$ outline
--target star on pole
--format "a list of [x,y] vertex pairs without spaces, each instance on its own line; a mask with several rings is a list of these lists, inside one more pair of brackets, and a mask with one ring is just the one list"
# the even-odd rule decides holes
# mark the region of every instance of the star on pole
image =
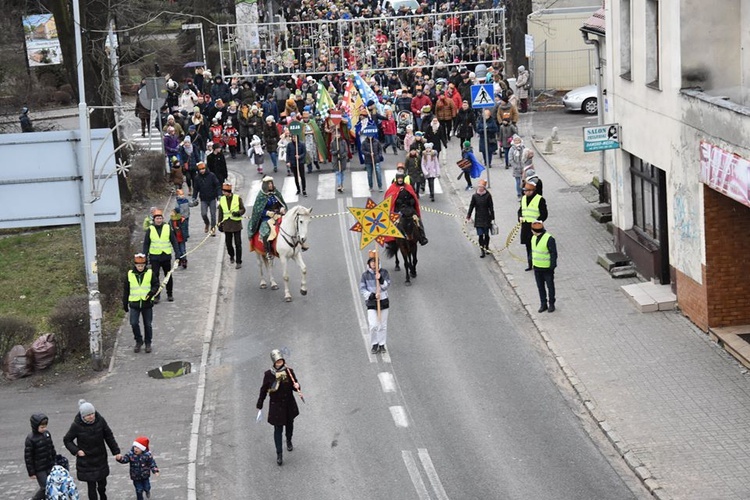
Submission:
[[368,198],[365,208],[353,207],[348,207],[349,212],[358,220],[349,230],[361,233],[360,245],[360,249],[364,249],[370,242],[375,241],[383,247],[386,237],[404,238],[404,236],[395,224],[400,216],[391,212],[391,198],[384,199],[381,203],[377,204],[371,199]]

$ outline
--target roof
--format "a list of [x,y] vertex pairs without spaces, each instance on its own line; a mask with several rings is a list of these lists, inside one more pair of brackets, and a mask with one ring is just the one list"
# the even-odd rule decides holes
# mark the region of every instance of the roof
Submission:
[[605,10],[603,7],[599,9],[583,23],[581,30],[587,32],[600,36],[606,36]]

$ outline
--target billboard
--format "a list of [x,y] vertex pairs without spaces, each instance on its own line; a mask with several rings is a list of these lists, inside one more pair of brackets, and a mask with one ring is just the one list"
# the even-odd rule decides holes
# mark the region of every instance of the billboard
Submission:
[[619,124],[606,124],[604,125],[589,127],[583,127],[584,145],[584,152],[591,152],[612,149],[616,149],[620,148],[620,128]]
[[750,207],[750,161],[710,143],[702,141],[700,145],[700,181],[711,188],[745,205]]
[[62,54],[58,37],[54,16],[51,14],[36,14],[22,17],[28,63],[30,67],[53,65],[62,64]]

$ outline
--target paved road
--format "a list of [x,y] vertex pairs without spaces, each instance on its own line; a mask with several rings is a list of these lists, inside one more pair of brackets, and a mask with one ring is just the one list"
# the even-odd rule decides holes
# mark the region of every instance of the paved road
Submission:
[[[365,266],[356,235],[350,232],[351,216],[314,219],[310,234],[312,249],[305,254],[310,276],[308,297],[298,294],[299,274],[295,265],[290,265],[294,302],[285,305],[282,291],[260,290],[254,255],[239,271],[225,268],[224,291],[227,300],[220,306],[221,333],[214,340],[211,369],[208,374],[208,409],[203,438],[205,452],[199,472],[199,498],[235,498],[250,490],[260,497],[273,496],[316,498],[555,498],[566,499],[635,498],[642,493],[638,485],[633,493],[587,433],[574,404],[552,381],[545,354],[539,351],[527,317],[489,260],[480,261],[461,233],[461,220],[432,213],[424,216],[430,244],[420,249],[419,275],[409,289],[404,286],[402,273],[392,272],[389,356],[371,356],[360,296],[352,288]],[[276,466],[271,425],[253,422],[262,372],[270,366],[269,350],[278,347],[290,349],[289,364],[296,369],[307,399],[295,424],[295,451],[286,454],[284,467]],[[326,173],[310,175],[308,192],[320,194],[302,201],[318,214],[346,212],[345,206],[363,206],[363,200],[349,198],[325,199]],[[446,212],[456,212],[451,194],[445,193],[425,205]],[[244,187],[257,188],[257,175],[245,169]],[[395,155],[386,162],[393,167]]]

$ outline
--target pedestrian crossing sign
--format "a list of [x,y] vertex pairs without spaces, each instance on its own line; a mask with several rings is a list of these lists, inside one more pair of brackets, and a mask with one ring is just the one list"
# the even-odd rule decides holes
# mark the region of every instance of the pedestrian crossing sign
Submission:
[[493,84],[480,84],[471,86],[471,97],[472,101],[471,105],[473,109],[492,108],[495,106],[494,97],[494,88]]

